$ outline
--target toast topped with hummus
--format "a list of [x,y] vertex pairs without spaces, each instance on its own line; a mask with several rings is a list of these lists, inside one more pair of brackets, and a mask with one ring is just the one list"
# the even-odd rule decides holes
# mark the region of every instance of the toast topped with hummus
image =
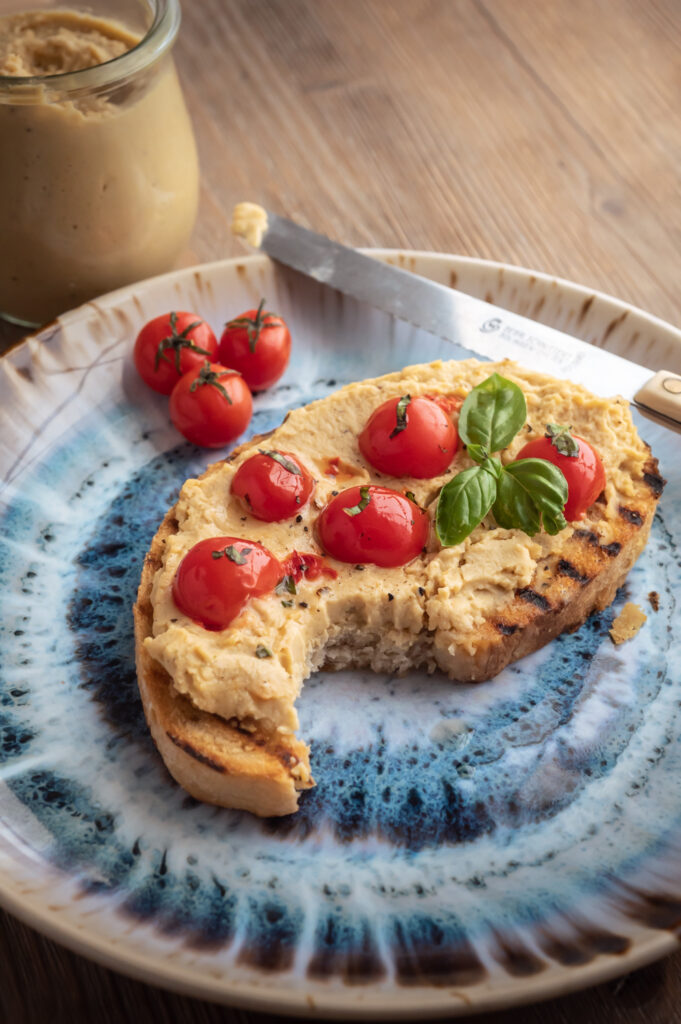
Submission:
[[[638,437],[625,399],[601,400],[577,385],[507,363],[468,361],[424,364],[347,387],[295,411],[268,438],[255,438],[183,486],[177,503],[166,515],[147,555],[134,614],[139,687],[151,733],[173,777],[197,799],[262,815],[284,815],[296,810],[300,791],[312,786],[307,745],[295,735],[298,724],[295,702],[305,679],[318,668],[365,668],[394,673],[420,667],[465,682],[486,680],[609,604],[645,545],[664,481],[647,446]],[[483,428],[469,411],[468,395],[482,393],[492,377],[525,396],[520,428],[486,452]],[[415,432],[420,399],[444,412],[448,424],[437,451],[382,461],[376,411],[389,407],[389,442]],[[519,466],[531,470],[529,450],[539,440],[565,456],[558,511],[540,503],[556,479],[521,480]],[[575,507],[571,473],[577,445],[595,451],[599,468],[582,494],[584,508]],[[289,474],[288,497],[270,488]],[[272,495],[272,509],[262,508],[264,492]],[[461,507],[471,521],[461,528]],[[446,520],[450,502],[456,522]]]

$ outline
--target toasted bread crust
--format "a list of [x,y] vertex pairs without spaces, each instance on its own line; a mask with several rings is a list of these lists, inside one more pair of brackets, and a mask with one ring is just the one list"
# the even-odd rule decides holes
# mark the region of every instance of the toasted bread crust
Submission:
[[[168,674],[146,651],[143,639],[152,635],[153,617],[151,594],[155,573],[161,565],[166,538],[177,530],[174,506],[166,515],[146,555],[136,603],[133,607],[137,676],[146,719],[154,741],[170,773],[183,788],[198,800],[226,807],[248,810],[259,816],[282,816],[297,810],[299,792],[314,785],[310,776],[308,747],[293,735],[266,735],[258,731],[247,732],[217,716],[197,709],[189,699],[177,693]],[[220,463],[211,465],[206,473],[214,472]]]

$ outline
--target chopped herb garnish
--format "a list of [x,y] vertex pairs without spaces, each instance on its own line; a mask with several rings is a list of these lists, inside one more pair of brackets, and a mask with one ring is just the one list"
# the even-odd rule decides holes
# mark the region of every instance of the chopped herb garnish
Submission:
[[255,653],[256,657],[261,659],[266,658],[272,657],[272,652],[264,645],[261,644],[256,647]]
[[273,450],[268,450],[258,449],[259,453],[272,459],[284,467],[289,472],[295,475],[302,475],[302,473],[298,466],[292,461],[277,451]]
[[280,594],[285,593],[296,594],[297,590],[295,581],[292,575],[286,574],[275,588],[275,593]]
[[368,485],[360,487],[360,488],[360,500],[357,505],[350,507],[346,507],[342,510],[349,516],[354,516],[359,514],[370,504],[371,497]]
[[407,408],[411,400],[411,396],[407,394],[399,399],[396,408],[396,426],[389,435],[389,439],[392,439],[407,428]]
[[571,427],[554,424],[546,424],[546,438],[550,439],[552,444],[560,454],[569,457],[579,457],[579,446],[577,442],[570,432]]
[[253,548],[247,547],[239,549],[235,548],[234,545],[229,545],[224,548],[211,551],[212,558],[216,560],[224,556],[237,565],[241,565],[245,564],[247,560],[246,555],[250,554]]
[[287,608],[293,607],[294,603],[291,599],[286,599],[288,600],[283,600],[281,601],[281,605]]

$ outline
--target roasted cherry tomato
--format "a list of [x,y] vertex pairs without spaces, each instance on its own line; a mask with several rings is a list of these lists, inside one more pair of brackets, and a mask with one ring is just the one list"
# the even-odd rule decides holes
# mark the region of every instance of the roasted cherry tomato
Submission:
[[137,336],[134,348],[134,363],[141,377],[155,391],[169,395],[182,375],[202,364],[207,359],[215,359],[218,346],[217,338],[210,327],[201,317],[189,312],[172,312],[157,317],[146,324]]
[[256,518],[266,521],[280,521],[298,514],[309,498],[314,487],[314,479],[295,456],[290,453],[259,448],[259,453],[246,460],[238,469],[232,482],[232,493],[244,499],[250,511]]
[[227,536],[219,536],[198,542],[183,558],[176,572],[172,586],[173,600],[180,611],[208,630],[218,631],[227,627],[242,610],[249,598],[260,596],[272,590],[283,576],[281,563],[259,543]]
[[564,507],[565,518],[570,522],[582,519],[586,511],[603,491],[606,481],[605,471],[599,455],[587,441],[570,433],[568,429],[550,423],[544,437],[531,441],[523,447],[516,457],[516,461],[521,459],[534,458],[544,459],[554,464],[564,473],[568,486],[568,499]]
[[285,575],[290,576],[294,583],[298,583],[304,578],[310,581],[316,580],[323,576],[333,579],[338,577],[338,572],[329,566],[326,559],[316,554],[307,552],[301,553],[295,550],[282,564]]
[[328,554],[341,561],[355,563],[372,563],[382,567],[394,567],[408,563],[422,551],[428,537],[429,521],[425,512],[410,499],[393,490],[378,486],[355,486],[343,491],[324,508],[318,520],[319,536],[323,547]]
[[359,437],[360,451],[367,461],[379,471],[394,476],[408,476],[416,478],[428,478],[441,475],[446,471],[455,454],[458,444],[458,433],[450,417],[437,402],[429,398],[404,396],[387,400],[373,412]]
[[283,319],[273,313],[264,311],[264,298],[256,309],[249,310],[226,324],[219,343],[218,357],[221,362],[238,370],[254,392],[270,387],[281,377],[288,365],[291,347],[290,333]]
[[206,447],[222,447],[237,438],[247,427],[252,415],[252,396],[247,384],[238,373],[219,364],[206,362],[190,371],[179,380],[171,393],[169,406],[171,419],[176,428],[191,442]]

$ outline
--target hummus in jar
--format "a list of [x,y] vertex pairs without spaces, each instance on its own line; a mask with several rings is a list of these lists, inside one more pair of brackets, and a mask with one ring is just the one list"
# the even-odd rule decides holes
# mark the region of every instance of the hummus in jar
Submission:
[[75,11],[53,10],[31,12],[0,18],[0,136],[4,153],[12,156],[0,162],[0,311],[16,318],[41,323],[103,292],[167,270],[186,244],[194,224],[198,192],[198,167],[194,138],[175,69],[168,54],[138,62],[132,72],[98,85],[96,68],[145,43],[120,24]]

